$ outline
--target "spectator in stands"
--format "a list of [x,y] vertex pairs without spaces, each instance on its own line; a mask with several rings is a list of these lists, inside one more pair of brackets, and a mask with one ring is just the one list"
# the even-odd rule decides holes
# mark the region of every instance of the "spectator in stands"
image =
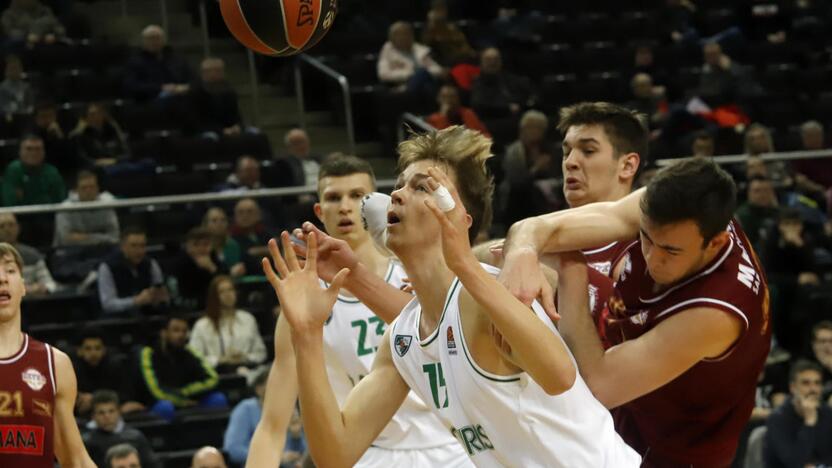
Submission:
[[708,42],[703,47],[704,62],[698,88],[696,94],[713,108],[731,103],[735,100],[740,82],[741,70],[739,66],[733,62],[731,58],[724,54],[719,43],[715,42]]
[[228,218],[224,210],[218,207],[213,207],[206,211],[201,225],[212,233],[213,239],[213,251],[217,257],[228,269],[231,276],[236,277],[246,274],[245,266],[241,260],[242,254],[240,246],[230,235]]
[[120,248],[108,257],[98,268],[98,294],[104,315],[112,314],[127,315],[141,312],[154,313],[162,312],[170,302],[162,271],[157,262],[146,255],[147,238],[145,230],[133,227],[128,227],[121,231]]
[[160,332],[160,339],[155,345],[145,347],[141,350],[139,368],[142,378],[142,382],[137,389],[139,399],[150,406],[152,412],[169,421],[174,419],[176,409],[197,406],[205,408],[222,408],[227,406],[227,400],[221,392],[214,390],[219,381],[216,371],[197,353],[187,346],[189,329],[187,320],[183,316],[169,315],[166,323]]
[[103,104],[94,102],[87,105],[85,115],[79,119],[77,126],[70,134],[70,139],[74,142],[78,155],[86,166],[93,166],[106,167],[111,166],[124,159],[128,156],[126,137],[120,126],[110,114]]
[[427,123],[437,129],[443,129],[453,125],[462,125],[470,129],[478,131],[489,137],[490,135],[489,131],[474,111],[470,108],[462,106],[458,89],[454,85],[446,84],[441,87],[437,99],[439,110],[426,118]]
[[524,113],[519,126],[519,139],[508,146],[503,161],[504,178],[498,189],[500,216],[507,226],[520,219],[551,210],[551,199],[541,192],[541,185],[545,184],[549,193],[554,187],[542,181],[556,177],[560,172],[560,163],[555,159],[556,151],[546,137],[549,121],[542,112],[531,110]]
[[779,210],[776,193],[770,180],[764,177],[757,176],[751,179],[748,184],[747,200],[737,208],[736,215],[753,246],[759,247],[758,243],[773,227],[777,222]]
[[270,237],[262,220],[261,210],[255,199],[240,199],[234,209],[234,222],[231,228],[231,232],[234,239],[240,246],[242,254],[242,260],[245,266],[245,270],[250,274],[257,274],[262,271],[261,259],[268,254],[267,244]]
[[790,372],[790,397],[768,417],[764,448],[764,457],[767,468],[783,468],[817,466],[827,466],[832,464],[832,409],[821,402],[821,385],[822,369],[817,364],[800,359],[793,366]]
[[296,186],[313,185],[317,183],[317,177],[323,157],[319,154],[312,152],[309,136],[304,130],[297,128],[288,131],[284,136],[285,154],[275,161],[275,168],[277,177],[275,186]]
[[422,42],[431,49],[434,57],[439,64],[445,67],[451,67],[459,63],[471,61],[476,59],[476,53],[470,45],[464,33],[457,28],[454,24],[448,21],[448,10],[446,5],[439,4],[428,10],[426,26],[422,35]]
[[445,74],[443,68],[434,60],[428,47],[414,41],[413,26],[406,22],[400,21],[392,24],[389,29],[388,40],[383,46],[380,52],[377,65],[377,72],[380,81],[388,85],[396,92],[407,92],[413,95],[426,98],[436,96],[437,81]]
[[206,446],[198,450],[193,456],[191,464],[191,468],[227,468],[223,455],[216,447]]
[[209,285],[205,302],[205,315],[195,323],[190,339],[189,345],[211,365],[219,370],[227,369],[237,373],[244,374],[265,361],[267,354],[256,320],[251,313],[237,308],[237,295],[235,286],[230,276],[216,276]]
[[111,468],[142,468],[138,452],[134,447],[129,444],[125,443],[123,444],[119,444],[110,448],[105,454],[106,467]]
[[[93,394],[98,390],[108,389],[116,391],[119,395],[128,395],[127,383],[124,377],[123,363],[111,355],[105,341],[106,337],[103,330],[89,326],[83,328],[79,336],[76,358],[73,363],[77,378],[78,394],[76,405],[77,414],[87,416],[92,408]],[[144,406],[134,401],[126,401],[119,407],[122,413],[144,410]]]
[[189,93],[194,121],[195,130],[204,136],[215,139],[222,135],[227,136],[240,135],[244,128],[239,109],[237,94],[225,78],[225,63],[221,58],[209,57],[202,60],[200,78],[191,89]]
[[252,437],[262,414],[263,401],[265,394],[267,381],[269,373],[267,369],[257,374],[252,384],[254,396],[241,401],[236,405],[231,414],[224,436],[223,450],[228,453],[230,461],[241,466],[245,463]]
[[280,466],[282,468],[297,468],[307,453],[307,444],[303,430],[301,418],[297,410],[293,414],[289,424],[286,436],[286,440]]
[[694,136],[691,152],[693,156],[700,157],[713,157],[715,153],[714,147],[715,147],[714,137],[708,131],[699,131]]
[[205,297],[212,279],[219,275],[227,274],[228,270],[213,251],[213,236],[210,231],[202,227],[194,227],[186,235],[184,250],[180,256],[174,273],[177,279],[177,284],[179,305],[192,310],[202,310],[205,305]]
[[48,269],[43,255],[34,247],[18,242],[20,228],[15,215],[9,212],[0,213],[0,242],[6,242],[12,244],[20,253],[23,260],[23,276],[26,287],[26,294],[32,296],[40,296],[57,291],[57,285]]
[[[67,211],[56,213],[54,246],[68,246],[106,244],[117,244],[119,239],[119,222],[115,209],[101,209],[99,210]],[[86,170],[78,173],[77,177],[76,190],[70,192],[69,196],[61,205],[68,206],[97,201],[111,201],[115,198],[108,192],[100,192],[97,174]]]
[[12,206],[55,203],[61,203],[66,197],[66,191],[63,179],[55,166],[45,162],[44,139],[31,133],[21,139],[19,153],[19,159],[13,161],[7,166],[2,180],[3,202],[4,206]]
[[530,86],[527,80],[509,73],[503,70],[501,52],[495,48],[488,48],[481,53],[480,62],[481,74],[473,82],[471,94],[471,105],[481,118],[488,124],[489,119],[493,119],[519,116],[521,111],[530,104],[531,94]]
[[[763,125],[758,123],[752,123],[745,132],[744,144],[745,152],[749,157],[749,162],[753,159],[759,158],[762,154],[773,153],[775,150],[771,133],[769,129]],[[791,179],[788,166],[782,161],[766,161],[765,165],[767,169],[768,175],[777,187],[791,185]]]
[[659,9],[658,16],[658,24],[661,32],[663,40],[674,43],[695,42],[699,40],[699,33],[694,24],[694,16],[696,12],[696,7],[691,0],[666,0],[664,6]]
[[[832,162],[826,158],[794,160],[791,164],[797,173],[802,174],[811,181],[816,183],[823,187],[832,188]],[[801,150],[808,151],[817,151],[827,149],[824,127],[820,122],[813,120],[802,123],[800,128],[801,142]]]
[[257,159],[249,155],[243,155],[237,159],[234,172],[228,176],[225,183],[218,187],[220,191],[241,191],[254,190],[263,188],[261,181],[260,163]]
[[9,7],[4,12],[2,16],[2,24],[5,35],[15,46],[24,45],[31,47],[38,44],[52,44],[65,36],[65,29],[49,7],[44,5],[38,0],[12,0]]
[[136,449],[142,466],[148,468],[161,468],[161,463],[159,463],[149,441],[142,432],[124,423],[119,406],[119,396],[111,390],[97,390],[92,397],[92,420],[83,436],[84,444],[94,462],[99,466],[105,466],[109,449],[120,444],[128,444]]
[[762,252],[763,261],[767,274],[771,277],[791,282],[796,280],[798,286],[811,285],[818,285],[820,281],[816,272],[816,268],[811,240],[804,229],[804,223],[799,211],[794,208],[784,208],[780,211],[777,223],[767,235]]
[[43,139],[46,155],[46,161],[56,167],[63,176],[72,178],[79,169],[80,165],[75,148],[67,136],[68,132],[63,129],[58,119],[58,108],[55,102],[46,99],[36,104],[32,127],[29,131]]
[[12,55],[7,55],[5,61],[5,79],[0,85],[0,112],[7,115],[18,113],[22,114],[29,113],[33,110],[33,91],[31,85],[27,82],[23,80],[23,64],[19,57]]
[[652,129],[657,129],[666,121],[668,114],[668,104],[664,95],[664,88],[654,86],[652,77],[646,73],[638,73],[632,77],[630,84],[633,98],[626,106],[643,114],[648,118],[649,126]]
[[815,120],[810,120],[802,124],[800,128],[801,142],[801,149],[805,151],[812,151],[823,150],[826,146],[825,141],[824,128],[822,124]]
[[186,61],[178,56],[167,44],[166,33],[159,25],[148,25],[142,32],[142,49],[129,60],[126,65],[125,74],[125,84],[126,90],[131,97],[141,102],[150,101],[159,98],[165,98],[184,95],[189,91],[192,78],[192,73]]
[[815,362],[821,366],[823,376],[822,381],[823,385],[822,392],[822,396],[823,400],[827,405],[832,406],[832,321],[825,320],[818,323],[812,328],[811,337],[811,342],[812,354]]

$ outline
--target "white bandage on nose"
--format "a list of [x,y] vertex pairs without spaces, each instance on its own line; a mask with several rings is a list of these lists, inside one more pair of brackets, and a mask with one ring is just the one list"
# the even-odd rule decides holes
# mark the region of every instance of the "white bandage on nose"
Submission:
[[434,200],[441,211],[446,212],[455,209],[455,202],[453,197],[445,186],[440,185],[433,193]]
[[388,220],[387,215],[391,200],[391,196],[378,192],[373,192],[363,197],[361,205],[361,216],[364,227],[372,237],[376,245],[380,250],[388,255],[393,256],[392,252],[386,247],[387,232],[386,228]]

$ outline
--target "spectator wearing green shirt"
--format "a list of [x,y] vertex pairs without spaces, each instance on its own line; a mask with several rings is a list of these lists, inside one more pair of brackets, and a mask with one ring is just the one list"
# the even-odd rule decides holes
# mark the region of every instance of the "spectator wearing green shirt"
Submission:
[[53,203],[61,203],[66,197],[66,191],[63,179],[55,167],[45,162],[44,140],[35,135],[27,135],[20,142],[19,159],[11,162],[7,167],[3,176],[2,198],[4,206],[12,206]]
[[246,274],[246,270],[242,260],[242,252],[239,244],[234,238],[230,236],[228,218],[224,210],[218,207],[212,207],[207,210],[203,217],[202,226],[209,230],[213,237],[213,250],[221,261],[226,266],[233,277],[238,277]]

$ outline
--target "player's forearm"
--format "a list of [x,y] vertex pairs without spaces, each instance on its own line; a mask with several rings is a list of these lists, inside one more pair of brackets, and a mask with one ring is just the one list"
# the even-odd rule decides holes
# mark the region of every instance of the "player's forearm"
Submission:
[[406,304],[412,300],[413,296],[392,286],[359,262],[347,277],[344,287],[354,295],[380,318],[389,324],[397,317]]
[[301,333],[293,332],[292,336],[295,349],[301,413],[310,452],[316,465],[328,467],[352,466],[348,441],[346,429],[340,408],[330,385],[325,367],[323,344],[323,329],[312,332]]
[[604,375],[602,368],[604,355],[604,350],[595,328],[589,308],[588,282],[587,267],[585,263],[571,263],[563,266],[558,272],[558,310],[561,316],[559,324],[559,330],[576,360],[581,374],[592,391],[598,396],[598,390],[597,386]]
[[477,263],[473,263],[454,270],[465,288],[511,346],[513,356],[521,367],[549,394],[559,394],[572,387],[577,372],[565,348],[552,331],[531,310],[512,295],[492,276]]

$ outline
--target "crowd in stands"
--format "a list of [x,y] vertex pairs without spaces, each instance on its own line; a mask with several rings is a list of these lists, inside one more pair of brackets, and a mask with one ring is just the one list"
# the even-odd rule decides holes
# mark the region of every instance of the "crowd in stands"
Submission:
[[[555,128],[561,106],[588,99],[621,103],[643,114],[650,133],[650,155],[642,155],[639,181],[644,185],[656,170],[656,159],[746,154],[746,160],[726,166],[739,185],[737,216],[765,267],[770,285],[774,346],[758,391],[758,401],[736,466],[803,466],[811,461],[832,464],[832,165],[829,158],[774,161],[761,156],[775,151],[829,151],[828,129],[832,121],[832,44],[826,31],[832,23],[832,6],[821,0],[684,0],[563,2],[482,0],[362,1],[344,2],[332,33],[311,52],[356,83],[372,85],[373,100],[358,120],[392,154],[392,130],[403,112],[414,112],[436,129],[461,124],[493,136],[495,156],[489,163],[496,180],[494,228],[483,236],[502,234],[515,220],[567,207],[562,194],[561,146]],[[269,237],[312,217],[313,195],[277,198],[247,198],[155,212],[109,208],[18,215],[0,210],[0,241],[13,243],[23,255],[27,296],[23,310],[31,333],[73,347],[79,390],[77,414],[85,429],[84,441],[98,466],[164,466],[166,452],[212,445],[193,453],[192,466],[241,466],[260,413],[274,326],[274,296],[262,280],[260,263]],[[324,155],[316,152],[307,132],[291,129],[275,152],[262,132],[244,120],[221,58],[207,57],[192,65],[157,24],[135,32],[138,48],[87,41],[71,13],[71,2],[56,0],[1,1],[4,80],[0,84],[0,207],[53,204],[69,207],[146,195],[216,192],[244,195],[256,189],[315,185]],[[306,450],[298,416],[294,417],[281,466],[300,466]],[[168,428],[194,428],[192,438],[182,441]],[[81,306],[64,312],[61,305],[79,299]]]

